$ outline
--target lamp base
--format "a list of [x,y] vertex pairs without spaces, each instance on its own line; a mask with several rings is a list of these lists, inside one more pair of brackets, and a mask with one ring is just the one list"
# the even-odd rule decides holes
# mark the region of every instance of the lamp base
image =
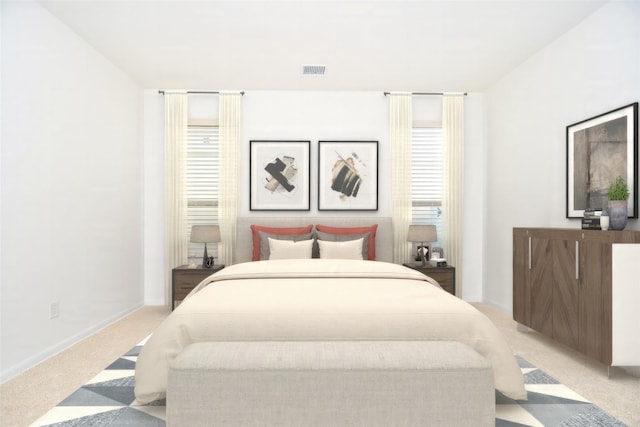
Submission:
[[207,265],[208,257],[207,248],[207,244],[205,243],[204,253],[202,263],[202,267],[204,268],[208,268]]

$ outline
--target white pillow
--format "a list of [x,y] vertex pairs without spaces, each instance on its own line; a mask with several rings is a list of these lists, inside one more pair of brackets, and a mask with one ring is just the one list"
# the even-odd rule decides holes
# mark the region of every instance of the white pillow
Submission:
[[313,239],[298,241],[297,242],[293,241],[273,239],[269,237],[268,239],[269,243],[269,249],[270,253],[269,258],[270,260],[283,259],[311,259],[312,253]]
[[320,254],[320,258],[329,259],[346,259],[363,260],[362,251],[364,238],[360,238],[355,240],[338,242],[318,240]]

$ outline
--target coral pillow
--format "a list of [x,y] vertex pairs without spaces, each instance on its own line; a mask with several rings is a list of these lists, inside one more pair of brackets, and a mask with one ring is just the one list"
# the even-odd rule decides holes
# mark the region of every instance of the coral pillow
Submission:
[[321,225],[316,225],[316,230],[319,232],[334,234],[355,234],[370,233],[368,241],[368,260],[375,260],[375,238],[378,225],[374,224],[370,226],[358,227],[336,227]]
[[252,260],[256,261],[260,260],[260,242],[259,231],[264,231],[262,232],[268,233],[284,235],[289,235],[304,234],[312,232],[313,226],[311,225],[300,227],[279,228],[277,227],[269,227],[257,225],[251,225],[250,227],[252,231],[253,245]]

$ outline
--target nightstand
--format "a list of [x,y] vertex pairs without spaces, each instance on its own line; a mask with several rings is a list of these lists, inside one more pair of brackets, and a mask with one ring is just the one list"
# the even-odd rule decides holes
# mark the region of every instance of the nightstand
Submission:
[[425,266],[418,264],[405,263],[404,266],[414,269],[436,280],[444,290],[455,296],[455,267],[450,266],[442,267],[436,267],[428,264]]
[[172,311],[175,307],[175,301],[182,301],[196,285],[209,276],[224,268],[224,265],[215,265],[210,268],[203,268],[201,265],[196,268],[190,268],[186,265],[177,267],[172,270],[172,288],[171,299]]

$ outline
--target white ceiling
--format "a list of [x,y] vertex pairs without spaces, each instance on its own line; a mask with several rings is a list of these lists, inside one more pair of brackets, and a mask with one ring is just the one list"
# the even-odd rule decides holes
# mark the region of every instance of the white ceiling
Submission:
[[[323,0],[318,1],[112,0],[38,0],[42,5],[145,88],[201,90],[366,90],[432,92],[475,92],[484,90],[519,64],[577,24],[604,4],[607,0],[501,0],[345,1]],[[325,77],[301,76],[302,64],[320,64],[328,66]]]

